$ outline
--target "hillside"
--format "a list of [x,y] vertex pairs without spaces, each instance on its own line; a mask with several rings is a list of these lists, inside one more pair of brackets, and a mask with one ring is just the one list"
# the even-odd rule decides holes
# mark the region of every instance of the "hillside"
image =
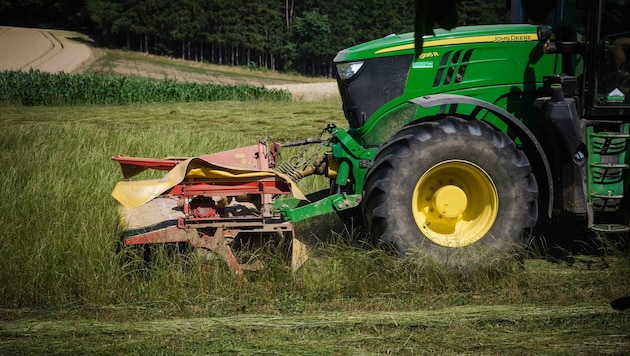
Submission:
[[37,70],[54,73],[60,72],[79,73],[83,72],[145,77],[157,79],[172,79],[185,82],[223,84],[244,84],[274,88],[280,88],[290,91],[296,100],[316,100],[338,98],[336,83],[326,78],[310,78],[301,76],[247,68],[212,65],[205,63],[186,61],[128,51],[107,49],[94,47],[88,37],[79,33],[67,31],[43,29],[35,29],[0,26],[0,60],[0,71],[11,70]]
[[65,31],[41,29],[34,29],[0,26],[0,48],[4,49],[0,53],[0,71],[9,70],[22,70],[27,71],[31,69],[54,73],[62,71],[70,73],[77,71],[80,67],[91,60],[93,53],[89,46],[76,40],[86,37],[77,33]]

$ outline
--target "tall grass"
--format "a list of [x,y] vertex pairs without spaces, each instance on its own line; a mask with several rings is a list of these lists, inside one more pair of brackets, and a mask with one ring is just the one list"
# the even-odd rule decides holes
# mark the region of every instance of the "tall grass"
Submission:
[[[286,114],[277,113],[278,119],[260,118],[261,113],[278,111],[276,104],[269,103],[233,104],[223,102],[217,104],[132,106],[80,108],[6,108],[0,115],[0,185],[5,199],[0,200],[2,235],[0,242],[0,284],[1,304],[5,306],[37,306],[74,304],[185,303],[195,304],[202,298],[212,295],[220,300],[238,298],[239,290],[230,271],[220,262],[213,268],[196,265],[188,259],[175,263],[157,261],[148,269],[141,257],[119,246],[117,204],[110,196],[111,189],[121,177],[119,169],[109,158],[117,153],[155,157],[195,155],[255,144],[267,130],[278,132],[295,124],[297,129],[276,136],[288,140],[318,134],[323,124],[301,123],[306,117],[316,122],[323,114],[305,110],[303,104],[287,103]],[[293,112],[300,117],[294,122],[288,122]]]
[[[317,135],[327,121],[343,126],[343,118],[335,117],[340,103],[285,103],[280,109],[276,103],[203,103],[92,107],[8,107],[0,113],[0,183],[2,195],[0,202],[2,236],[0,240],[0,307],[53,307],[69,309],[95,305],[114,305],[108,312],[133,316],[196,315],[226,315],[240,313],[276,313],[342,309],[409,310],[466,304],[540,303],[559,304],[612,299],[630,290],[627,274],[630,270],[627,260],[611,258],[608,269],[570,269],[565,265],[536,260],[506,265],[499,270],[478,271],[473,274],[460,274],[420,261],[400,259],[385,250],[374,248],[358,235],[346,231],[333,214],[296,224],[297,233],[316,247],[303,269],[293,274],[288,267],[284,250],[271,244],[254,253],[265,262],[265,270],[246,273],[247,282],[237,279],[220,259],[203,263],[191,255],[173,254],[170,248],[158,248],[150,265],[144,262],[144,251],[121,247],[116,212],[117,204],[110,196],[111,189],[121,177],[118,166],[109,159],[114,153],[157,157],[201,154],[254,144],[265,132],[287,141]],[[303,182],[305,190],[326,186],[325,181]]]
[[291,100],[291,95],[286,91],[246,85],[221,85],[211,84],[181,83],[168,79],[159,81],[143,78],[137,78],[120,76],[85,74],[74,74],[60,73],[54,74],[31,70],[29,72],[13,71],[0,72],[0,105],[51,106],[70,105],[118,104],[171,102],[214,101],[236,100],[238,101],[251,100],[286,101]]

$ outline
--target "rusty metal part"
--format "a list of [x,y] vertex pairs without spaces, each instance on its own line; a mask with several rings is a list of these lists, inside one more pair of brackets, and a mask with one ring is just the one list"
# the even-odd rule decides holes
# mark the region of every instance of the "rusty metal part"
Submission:
[[[265,141],[261,141],[256,145],[249,146],[221,152],[199,156],[199,158],[216,165],[239,169],[256,170],[262,171],[274,168],[279,156],[280,145],[276,143],[272,143],[268,145]],[[160,159],[136,157],[118,155],[111,158],[119,163],[125,179],[132,177],[148,169],[167,170],[171,170],[178,164],[186,160],[188,158],[170,158]]]
[[[221,256],[236,274],[243,274],[243,269],[260,267],[255,263],[245,266],[238,264],[230,243],[244,234],[276,234],[282,236],[290,233],[295,242],[292,249],[295,259],[292,266],[300,266],[307,257],[306,249],[293,235],[293,226],[278,212],[272,209],[273,196],[295,194],[289,178],[270,170],[276,163],[279,153],[279,145],[273,144],[268,152],[266,143],[261,142],[257,145],[203,156],[196,158],[195,164],[190,164],[182,181],[171,186],[159,196],[140,205],[136,204],[120,208],[121,219],[126,228],[123,234],[125,245],[136,245],[175,243],[187,243],[193,247]],[[117,156],[113,159],[119,162],[125,176],[132,176],[146,169],[173,170],[176,166],[181,172],[183,164],[192,160],[174,159],[153,159]],[[210,169],[199,164],[209,161]],[[244,175],[233,170],[244,170]],[[222,167],[228,167],[223,175]]]
[[207,249],[215,253],[224,259],[235,274],[239,275],[243,275],[243,270],[237,260],[231,248],[227,239],[222,234],[223,230],[218,228],[213,236],[193,237],[189,242],[195,247]]

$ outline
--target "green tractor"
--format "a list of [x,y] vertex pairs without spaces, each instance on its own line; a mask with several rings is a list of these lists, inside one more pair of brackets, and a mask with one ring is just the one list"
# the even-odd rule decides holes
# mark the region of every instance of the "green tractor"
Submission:
[[[205,188],[193,189],[194,177],[187,176],[190,169],[181,169],[182,186],[169,187],[165,195],[179,197],[181,212],[169,238],[142,228],[130,233],[129,244],[189,241],[207,249],[217,245],[219,238],[237,239],[238,232],[292,231],[289,224],[315,216],[335,212],[348,222],[364,225],[369,235],[395,247],[401,255],[421,255],[433,261],[459,267],[480,265],[521,250],[528,243],[525,231],[547,223],[571,225],[577,220],[590,229],[605,232],[629,231],[627,150],[630,137],[630,63],[626,61],[630,45],[630,26],[624,21],[630,11],[630,2],[607,0],[568,0],[559,2],[546,25],[515,24],[462,27],[425,37],[421,55],[414,55],[414,34],[392,35],[340,51],[334,60],[344,113],[349,125],[348,130],[328,125],[328,153],[297,173],[284,170],[280,178],[245,176],[258,182],[258,188],[275,178],[269,187],[310,174],[323,174],[330,178],[330,188],[301,198],[287,194],[291,184],[280,190],[247,190],[246,186],[212,191],[217,179],[233,179],[235,174],[200,177]],[[246,191],[262,213],[240,219],[225,215],[209,195],[240,195]],[[121,162],[127,168],[163,164],[138,160]],[[269,158],[284,145],[269,145]],[[275,157],[264,164],[265,169],[275,167]],[[291,145],[322,142],[308,139]],[[192,227],[204,233],[189,233]]]
[[[568,0],[558,4],[547,25],[538,26],[523,24],[463,27],[425,37],[422,54],[414,56],[414,34],[392,35],[341,51],[334,59],[338,84],[350,130],[333,129],[332,152],[329,163],[337,167],[329,201],[349,202],[332,208],[345,210],[341,217],[362,220],[371,235],[395,246],[401,254],[421,253],[439,261],[448,261],[461,265],[487,260],[490,254],[505,254],[523,247],[526,242],[523,231],[552,220],[557,224],[573,224],[576,219],[592,230],[607,232],[628,231],[629,225],[626,191],[628,182],[626,155],[630,133],[630,99],[626,97],[630,88],[630,62],[625,61],[630,47],[630,27],[623,21],[630,10],[630,2],[608,0],[589,1]],[[290,221],[294,211],[286,211]]]

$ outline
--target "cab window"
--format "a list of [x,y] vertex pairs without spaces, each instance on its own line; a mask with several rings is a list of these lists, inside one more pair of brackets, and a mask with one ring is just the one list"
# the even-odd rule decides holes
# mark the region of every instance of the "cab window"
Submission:
[[603,0],[602,5],[602,12],[598,22],[598,36],[600,52],[603,55],[598,56],[596,81],[595,106],[630,106],[630,20],[630,1],[622,0]]

